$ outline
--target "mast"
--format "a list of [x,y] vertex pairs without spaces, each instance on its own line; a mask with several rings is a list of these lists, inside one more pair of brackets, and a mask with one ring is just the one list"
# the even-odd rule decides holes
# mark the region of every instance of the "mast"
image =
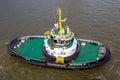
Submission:
[[58,13],[59,25],[59,32],[63,34],[64,32],[64,30],[62,26],[62,11],[59,7],[57,11]]

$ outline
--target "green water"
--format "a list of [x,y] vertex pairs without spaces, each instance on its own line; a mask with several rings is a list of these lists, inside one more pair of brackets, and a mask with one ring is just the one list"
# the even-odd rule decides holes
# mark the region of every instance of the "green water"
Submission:
[[[120,4],[120,0],[0,0],[0,80],[120,80],[120,59],[119,61],[120,55]],[[111,50],[112,54],[110,61],[104,65],[100,66],[100,67],[84,70],[77,71],[75,70],[63,70],[48,68],[41,67],[27,64],[19,61],[9,55],[7,50],[6,47],[9,41],[16,37],[18,37],[26,35],[43,35],[49,28],[53,27],[53,23],[58,19],[55,18],[56,12],[55,14],[56,9],[59,5],[63,10],[63,17],[67,17],[68,18],[67,23],[71,29],[75,34],[76,38],[82,38],[95,40],[100,42],[104,44]]]

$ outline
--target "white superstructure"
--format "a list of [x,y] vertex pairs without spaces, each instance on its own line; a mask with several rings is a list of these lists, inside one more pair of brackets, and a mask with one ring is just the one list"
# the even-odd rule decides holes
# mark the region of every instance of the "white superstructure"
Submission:
[[46,56],[45,55],[46,59],[53,61],[51,60],[54,59],[52,60],[56,59],[56,62],[59,62],[59,60],[63,62],[62,63],[65,61],[68,61],[75,58],[78,52],[76,52],[80,50],[78,50],[78,46],[79,48],[78,43],[75,37],[74,38],[74,33],[70,30],[68,26],[61,27],[63,26],[62,22],[65,22],[67,18],[66,18],[62,20],[62,12],[60,8],[59,7],[57,11],[58,15],[58,21],[60,21],[53,26],[56,26],[49,31],[45,32],[45,36],[47,36],[47,37],[44,41],[44,54],[45,52]]

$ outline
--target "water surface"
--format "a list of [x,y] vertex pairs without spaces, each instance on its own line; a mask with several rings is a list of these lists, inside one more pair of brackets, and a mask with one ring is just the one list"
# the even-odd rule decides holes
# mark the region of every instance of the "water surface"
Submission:
[[[120,80],[120,59],[119,61],[120,53],[120,4],[120,0],[0,0],[0,80],[49,80],[101,80]],[[100,66],[100,67],[84,70],[63,70],[48,68],[41,67],[24,63],[25,62],[21,62],[14,58],[9,55],[6,47],[9,41],[16,37],[18,37],[26,35],[43,35],[43,33],[53,26],[53,25],[56,21],[55,14],[56,9],[59,5],[63,10],[63,17],[67,17],[68,18],[67,22],[77,38],[82,38],[95,40],[100,42],[106,45],[111,51],[112,55],[110,61],[104,65]]]

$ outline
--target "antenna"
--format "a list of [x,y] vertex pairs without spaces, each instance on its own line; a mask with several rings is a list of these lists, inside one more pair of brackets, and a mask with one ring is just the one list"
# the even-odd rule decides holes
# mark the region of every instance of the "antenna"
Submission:
[[55,24],[57,23],[56,15],[54,9],[53,11],[53,16]]

